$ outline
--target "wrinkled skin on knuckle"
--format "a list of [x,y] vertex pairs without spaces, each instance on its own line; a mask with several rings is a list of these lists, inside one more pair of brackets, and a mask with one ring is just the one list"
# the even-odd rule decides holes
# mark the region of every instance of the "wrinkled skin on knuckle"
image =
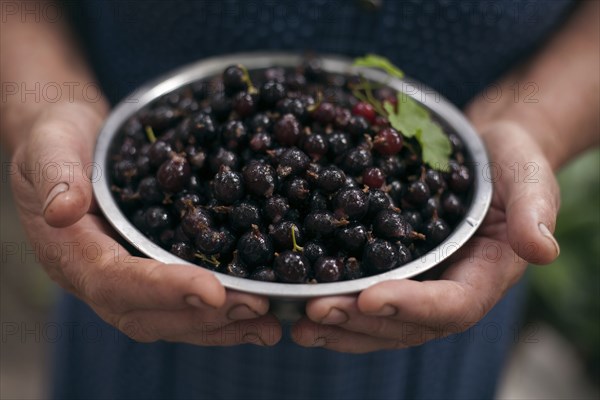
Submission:
[[234,342],[240,344],[241,342],[241,336],[238,332],[232,331],[230,332],[222,328],[224,327],[218,327],[220,328],[207,329],[202,331],[199,338],[200,338],[202,344],[206,346],[222,346],[226,344],[228,340],[234,338]]
[[393,331],[392,323],[389,319],[385,318],[374,318],[373,323],[368,326],[368,330],[370,335],[376,337],[389,337],[389,332]]
[[89,302],[97,306],[109,309],[113,312],[117,312],[126,311],[128,307],[122,300],[122,298],[116,289],[116,283],[123,278],[117,273],[108,273],[108,271],[103,269],[97,270],[90,269],[88,272],[82,271],[78,274],[76,274],[74,284],[85,299]]
[[145,343],[152,343],[162,339],[156,329],[153,327],[136,318],[131,317],[127,314],[122,314],[117,317],[115,327],[121,332],[136,342]]
[[401,350],[410,347],[404,340],[400,339],[396,339],[392,342],[391,346],[386,349],[390,350]]

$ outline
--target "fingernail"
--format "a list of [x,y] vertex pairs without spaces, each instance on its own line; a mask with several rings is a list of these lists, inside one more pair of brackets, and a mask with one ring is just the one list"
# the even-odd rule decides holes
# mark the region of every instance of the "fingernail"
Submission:
[[546,225],[542,223],[539,223],[538,227],[542,235],[546,237],[547,239],[551,241],[555,249],[556,255],[557,257],[560,253],[560,248],[558,243]]
[[397,308],[391,305],[387,304],[385,304],[381,309],[374,313],[372,314],[374,315],[383,317],[387,317],[391,316],[396,315],[398,311]]
[[231,307],[226,316],[231,320],[244,320],[256,318],[260,316],[257,312],[253,310],[245,304],[242,304]]
[[321,323],[326,324],[333,324],[331,325],[341,324],[347,321],[348,321],[349,317],[347,313],[339,309],[334,307],[330,311],[321,321]]
[[50,205],[56,198],[58,196],[63,193],[67,192],[69,190],[69,186],[66,182],[63,182],[56,184],[49,192],[46,199],[44,204],[42,213],[45,214],[46,210]]
[[198,296],[194,295],[188,295],[183,299],[187,302],[186,303],[194,307],[204,309],[210,308],[214,309],[215,308],[203,302]]
[[260,346],[265,346],[267,345],[262,339],[260,336],[254,333],[246,333],[242,338],[243,342],[252,344]]
[[315,339],[313,343],[308,346],[310,347],[324,347],[327,343],[327,339],[324,337],[319,337]]

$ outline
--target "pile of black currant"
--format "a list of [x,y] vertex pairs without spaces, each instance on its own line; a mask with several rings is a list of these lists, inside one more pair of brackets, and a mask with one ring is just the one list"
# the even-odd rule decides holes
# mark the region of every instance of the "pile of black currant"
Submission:
[[[242,65],[230,66],[219,76],[189,85],[156,100],[125,123],[112,152],[112,190],[122,209],[138,229],[159,245],[183,259],[225,274],[264,281],[295,283],[328,282],[354,279],[391,270],[419,257],[443,241],[463,217],[472,189],[471,171],[466,164],[463,144],[456,134],[449,135],[453,150],[448,172],[440,172],[422,163],[418,141],[406,139],[367,103],[356,100],[351,90],[358,77],[326,73],[316,57],[292,69],[272,68],[248,72]],[[395,93],[386,87],[374,91],[379,100],[394,101]]]

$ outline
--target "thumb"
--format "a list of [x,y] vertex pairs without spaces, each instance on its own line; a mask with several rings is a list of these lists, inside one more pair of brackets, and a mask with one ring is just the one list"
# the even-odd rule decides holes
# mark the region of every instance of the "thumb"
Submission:
[[32,184],[39,201],[41,213],[48,224],[55,227],[66,227],[76,222],[89,210],[92,199],[92,189],[91,180],[88,174],[93,172],[91,160],[95,137],[102,122],[100,115],[89,106],[75,103],[57,105],[45,111],[33,125],[29,140],[24,150],[24,162],[19,167],[23,176]]
[[509,122],[502,122],[489,127],[482,134],[489,150],[492,160],[499,167],[495,186],[496,194],[506,213],[508,240],[516,254],[532,264],[547,264],[553,261],[560,253],[559,245],[553,235],[560,201],[559,188],[553,170],[534,139],[519,125]]

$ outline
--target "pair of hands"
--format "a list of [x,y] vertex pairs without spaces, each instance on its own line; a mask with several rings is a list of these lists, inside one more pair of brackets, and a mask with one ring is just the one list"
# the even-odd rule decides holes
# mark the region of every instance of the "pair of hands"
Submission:
[[[135,340],[146,342],[163,340],[203,345],[225,346],[245,343],[272,346],[282,338],[279,321],[269,312],[267,298],[224,289],[210,271],[187,265],[165,265],[155,261],[131,256],[113,238],[117,236],[102,217],[94,203],[89,175],[95,137],[105,115],[85,103],[54,103],[36,115],[26,141],[14,153],[11,180],[23,225],[46,271],[53,280],[88,304],[101,318]],[[558,245],[552,236],[559,204],[558,187],[551,167],[536,141],[518,123],[498,122],[480,129],[496,169],[492,206],[484,223],[466,247],[457,252],[445,266],[435,281],[396,280],[377,284],[356,295],[319,298],[308,302],[305,316],[293,326],[292,335],[295,342],[305,347],[323,347],[337,351],[358,353],[412,346],[467,329],[481,319],[522,275],[528,262],[539,264],[550,263],[559,253]],[[537,167],[534,174],[524,181],[525,165]]]

